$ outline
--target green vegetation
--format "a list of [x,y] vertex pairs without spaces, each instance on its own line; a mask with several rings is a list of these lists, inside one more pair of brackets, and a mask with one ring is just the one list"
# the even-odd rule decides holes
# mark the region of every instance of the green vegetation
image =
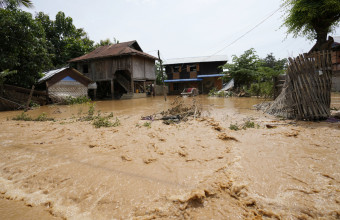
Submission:
[[300,36],[307,37],[307,39],[313,40],[316,39],[318,44],[320,45],[326,42],[327,38],[327,34],[333,30],[339,25],[340,13],[340,4],[339,0],[284,0],[283,6],[285,7],[286,12],[286,16],[283,25],[288,28],[287,34],[293,34],[294,37]]
[[230,124],[229,129],[231,130],[238,131],[239,130],[239,126],[236,122],[236,124]]
[[242,129],[245,130],[248,128],[260,128],[260,125],[255,123],[256,122],[250,121],[252,120],[248,120],[243,123],[244,124],[238,125],[237,123],[235,124],[230,123],[232,124],[230,124],[229,129],[232,130],[237,131]]
[[143,125],[144,127],[151,128],[151,122],[145,122]]
[[65,15],[64,12],[58,12],[54,20],[42,12],[37,13],[34,18],[31,13],[26,12],[20,9],[19,6],[31,7],[33,3],[29,0],[4,0],[5,9],[0,9],[0,45],[0,73],[16,71],[16,74],[7,75],[7,84],[30,88],[41,77],[41,73],[54,68],[58,68],[65,65],[68,60],[86,54],[94,49],[94,42],[90,40],[85,31],[81,28],[77,28],[73,23],[73,19]]
[[113,114],[111,114],[107,116],[101,116],[99,115],[95,117],[92,124],[96,127],[94,128],[107,127],[116,127],[120,125],[120,122],[118,118],[116,117],[114,122],[111,122],[109,119],[113,117]]
[[[107,127],[116,127],[120,125],[120,120],[116,117],[113,123],[111,120],[114,117],[112,112],[106,116],[102,116],[100,111],[97,112],[97,115],[95,115],[95,103],[88,103],[89,108],[86,116],[82,117],[81,117],[77,120],[82,121],[92,121],[92,124],[96,127],[94,128]],[[80,116],[82,111],[83,110],[79,111],[78,112],[78,116]]]
[[20,113],[22,114],[16,116],[12,118],[12,120],[23,121],[41,121],[39,122],[46,121],[55,121],[55,119],[54,118],[50,118],[46,116],[48,115],[44,112],[37,117],[38,118],[33,118],[29,115],[24,112]]
[[268,97],[272,96],[273,90],[273,78],[279,75],[284,73],[286,67],[287,59],[276,59],[272,53],[267,55],[268,56],[262,59],[258,57],[255,50],[253,48],[246,51],[240,56],[233,55],[232,63],[228,63],[223,66],[223,69],[225,69],[226,76],[224,78],[225,81],[230,81],[228,80],[234,79],[236,91],[244,91],[251,95]]
[[[162,72],[160,66],[160,64],[157,60],[155,64],[156,70],[156,84],[159,85],[163,85],[162,76]],[[165,81],[167,78],[167,76],[165,72],[165,69],[163,69],[163,76]]]
[[77,104],[87,103],[91,101],[91,99],[86,96],[74,97],[76,98],[69,96],[67,97],[66,97],[65,101],[64,101],[66,105],[70,105]]

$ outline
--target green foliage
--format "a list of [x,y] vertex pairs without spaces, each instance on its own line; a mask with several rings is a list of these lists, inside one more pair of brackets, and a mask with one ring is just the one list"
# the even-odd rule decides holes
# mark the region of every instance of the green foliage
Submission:
[[236,124],[238,123],[234,124],[230,124],[229,129],[231,130],[238,131],[239,130],[239,126]]
[[24,6],[28,8],[32,8],[33,6],[33,4],[31,0],[2,0],[2,4],[8,9],[12,10],[17,8],[21,6]]
[[91,99],[86,96],[84,96],[74,97],[76,98],[69,96],[67,98],[66,96],[65,103],[66,105],[70,105],[77,104],[87,103],[91,101]]
[[250,128],[255,128],[255,123],[251,121],[247,120],[249,121],[246,121],[242,127],[243,129]]
[[151,128],[151,122],[145,122],[143,125],[144,127]]
[[108,38],[104,40],[100,40],[100,42],[95,44],[94,47],[95,48],[99,48],[97,47],[108,45],[117,44],[119,43],[119,39],[118,41],[114,36],[113,41],[113,42]]
[[73,19],[70,17],[66,17],[64,12],[59,11],[56,16],[55,20],[51,20],[48,15],[44,14],[43,12],[39,12],[36,16],[36,21],[41,24],[46,34],[46,38],[48,47],[49,54],[53,54],[52,61],[54,67],[62,66],[69,60],[76,57],[83,55],[93,50],[93,44],[94,42],[89,39],[86,32],[81,28],[76,28],[73,23]]
[[33,118],[24,112],[20,113],[22,114],[16,116],[12,118],[12,120],[23,121],[41,121],[39,122],[46,121],[55,121],[55,119],[54,118],[50,118],[46,116],[48,115],[44,112],[37,117],[38,118]]
[[155,64],[156,72],[156,84],[159,85],[163,85],[162,76],[162,72],[163,72],[163,76],[164,80],[168,79],[167,78],[167,76],[165,72],[165,69],[162,70],[164,71],[162,71],[161,72],[160,64],[157,60]]
[[18,9],[6,10],[1,9],[0,14],[0,72],[8,69],[17,71],[17,74],[12,74],[7,77],[7,83],[10,84],[30,88],[40,76],[40,72],[41,72],[51,67],[50,57],[45,38],[45,33],[43,27],[33,19],[31,14]]
[[12,120],[23,121],[31,121],[33,120],[31,116],[30,116],[24,112],[20,113],[22,114],[16,116],[12,118]]
[[39,115],[36,119],[33,120],[36,121],[54,121],[54,119],[52,118],[48,118],[46,113],[44,111],[43,113]]
[[235,87],[238,88],[242,86],[243,85],[250,85],[250,84],[255,78],[256,72],[259,65],[259,58],[256,54],[256,51],[252,48],[246,51],[239,58],[235,55],[232,56],[232,63],[226,63],[223,67],[223,69],[227,69],[227,73],[228,73],[225,78],[226,82],[234,78]]
[[288,28],[287,34],[293,34],[294,37],[303,36],[310,40],[317,39],[317,43],[324,43],[327,38],[327,34],[333,30],[339,25],[340,13],[340,0],[284,0],[283,6],[285,6],[286,14],[283,25]]
[[[252,95],[261,96],[265,96],[267,97],[272,96],[273,86],[273,77],[283,74],[286,68],[287,59],[276,59],[272,53],[268,54],[264,59],[260,59],[256,54],[256,52],[254,49],[250,49],[246,51],[239,57],[233,55],[233,63],[231,64],[228,63],[223,66],[224,69],[227,69],[226,73],[225,80],[230,80],[234,77],[235,84],[235,88],[239,90],[241,89],[244,90]],[[216,95],[214,90],[212,93]]]
[[0,86],[4,86],[3,85],[6,79],[6,77],[12,74],[18,73],[16,72],[18,71],[11,71],[7,69],[8,70],[5,70],[1,72],[0,73]]
[[118,118],[116,117],[114,122],[111,122],[110,119],[111,118],[114,116],[110,114],[109,116],[101,116],[99,115],[94,119],[93,124],[95,127],[95,128],[106,127],[116,127],[120,125],[120,122]]

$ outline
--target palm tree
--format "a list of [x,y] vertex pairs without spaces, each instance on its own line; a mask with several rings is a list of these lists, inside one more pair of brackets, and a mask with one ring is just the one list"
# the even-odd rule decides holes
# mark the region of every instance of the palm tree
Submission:
[[24,6],[28,8],[34,7],[33,6],[33,4],[31,0],[0,0],[0,8],[7,8],[7,6],[12,5],[19,7],[20,6]]

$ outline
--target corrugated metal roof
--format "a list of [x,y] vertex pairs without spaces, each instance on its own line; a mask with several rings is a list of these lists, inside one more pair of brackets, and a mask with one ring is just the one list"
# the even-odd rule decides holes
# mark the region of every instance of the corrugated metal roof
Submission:
[[157,58],[153,56],[143,52],[136,41],[128,41],[130,42],[125,42],[111,45],[107,45],[96,48],[95,50],[89,53],[79,57],[70,60],[67,62],[74,62],[87,60],[101,58],[117,56],[128,55],[137,55],[146,57],[152,59],[156,60]]
[[37,83],[40,83],[49,79],[55,75],[56,74],[63,71],[64,70],[68,68],[69,67],[64,67],[59,69],[53,70],[46,72],[42,73],[45,75],[37,81],[39,82]]
[[202,81],[202,79],[175,79],[173,80],[164,80],[164,82],[181,82],[196,81]]
[[217,77],[221,77],[225,75],[226,74],[212,74],[208,75],[197,75],[197,78],[202,78]]
[[216,55],[214,56],[209,56],[195,57],[181,58],[169,59],[164,61],[163,64],[166,65],[176,64],[193,63],[211,62],[225,62],[228,60],[228,56],[226,55]]

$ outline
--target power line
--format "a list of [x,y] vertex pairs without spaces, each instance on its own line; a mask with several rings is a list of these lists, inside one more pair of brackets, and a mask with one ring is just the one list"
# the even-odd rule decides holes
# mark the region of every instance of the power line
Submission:
[[283,7],[284,6],[281,6],[263,20],[257,24],[255,26],[245,33],[229,44],[224,47],[213,54],[210,56],[213,56],[229,47],[238,41],[246,35],[255,29],[271,17]]

